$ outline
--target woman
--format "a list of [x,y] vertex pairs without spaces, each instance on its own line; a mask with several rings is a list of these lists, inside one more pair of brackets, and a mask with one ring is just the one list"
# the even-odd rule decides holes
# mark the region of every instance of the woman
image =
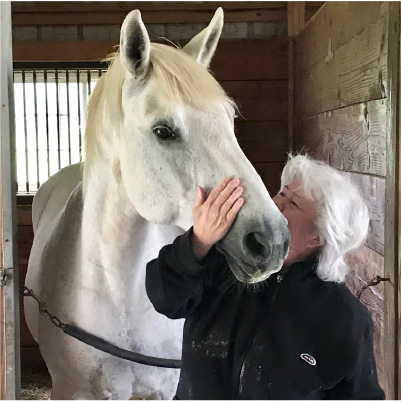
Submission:
[[176,397],[184,399],[384,399],[384,393],[378,384],[373,349],[373,325],[368,311],[349,291],[343,283],[348,269],[343,257],[346,253],[359,247],[366,238],[369,221],[368,210],[356,186],[330,167],[305,156],[290,157],[282,173],[280,193],[272,198],[288,222],[291,238],[288,255],[282,269],[260,284],[248,286],[235,281],[224,257],[213,247],[228,231],[243,203],[242,190],[238,179],[224,179],[206,198],[204,190],[199,187],[193,210],[194,223],[193,228],[160,251],[159,257],[148,264],[146,282],[148,295],[156,310],[172,319],[185,318],[181,375]]

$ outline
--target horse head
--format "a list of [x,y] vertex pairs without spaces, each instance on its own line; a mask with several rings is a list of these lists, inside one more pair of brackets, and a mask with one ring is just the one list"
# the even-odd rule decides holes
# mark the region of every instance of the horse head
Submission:
[[[102,136],[86,138],[86,147],[96,147],[97,151],[112,162],[116,178],[121,181],[129,201],[143,218],[157,224],[176,225],[186,230],[192,226],[192,207],[198,184],[209,191],[226,176],[238,177],[245,190],[243,197],[245,202],[228,234],[217,246],[226,256],[231,269],[239,281],[253,283],[263,280],[280,269],[288,251],[289,236],[286,221],[270,197],[261,179],[238,145],[234,131],[235,105],[208,71],[208,66],[216,49],[223,25],[223,13],[220,7],[207,28],[197,35],[182,49],[151,42],[138,10],[132,11],[125,19],[121,29],[120,50],[113,58],[113,62],[106,75],[98,82],[89,107],[88,124],[93,124],[90,113],[93,107],[97,108],[97,129],[109,130]],[[85,159],[85,169],[90,169],[90,159]]]

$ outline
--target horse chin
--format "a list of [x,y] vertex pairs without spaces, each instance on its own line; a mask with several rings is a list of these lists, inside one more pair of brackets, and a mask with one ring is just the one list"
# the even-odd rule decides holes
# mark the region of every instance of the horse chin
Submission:
[[241,260],[235,258],[223,249],[218,250],[223,253],[232,272],[237,279],[239,281],[246,284],[255,284],[263,281],[269,278],[273,274],[279,271],[282,267],[283,261],[276,264],[274,264],[274,268],[268,269],[264,268],[263,271],[260,269],[255,269],[255,267],[248,265]]

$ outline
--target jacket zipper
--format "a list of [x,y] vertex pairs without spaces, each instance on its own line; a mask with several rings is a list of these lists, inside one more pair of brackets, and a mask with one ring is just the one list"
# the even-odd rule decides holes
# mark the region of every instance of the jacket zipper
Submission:
[[[256,340],[256,334],[254,338],[252,341],[251,345],[248,350],[241,365],[241,368],[239,376],[239,384],[237,393],[238,397],[239,398],[240,398],[243,392],[243,388],[244,382],[243,384],[246,367],[246,363],[249,358],[250,353],[253,348],[254,344]],[[281,275],[277,275],[276,277],[277,283],[274,287],[272,296],[269,308],[269,310],[271,309],[275,300],[279,285],[283,280],[284,275],[285,275],[286,271]]]

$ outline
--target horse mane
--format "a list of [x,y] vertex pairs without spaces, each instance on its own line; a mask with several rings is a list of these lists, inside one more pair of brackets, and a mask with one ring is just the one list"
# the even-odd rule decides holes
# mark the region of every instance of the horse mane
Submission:
[[[180,49],[162,44],[151,43],[150,57],[151,73],[157,80],[160,89],[172,107],[177,104],[186,104],[198,109],[211,113],[221,113],[222,109],[215,106],[220,103],[226,110],[230,107],[236,108],[234,101],[228,97],[224,90],[211,74],[207,68],[197,62],[190,56]],[[123,117],[122,110],[122,87],[125,75],[125,71],[120,58],[120,53],[116,52],[106,58],[110,65],[106,73],[98,81],[92,94],[87,108],[84,147],[84,189],[95,157],[99,152],[97,137],[98,131],[107,128],[109,139],[121,133]]]

